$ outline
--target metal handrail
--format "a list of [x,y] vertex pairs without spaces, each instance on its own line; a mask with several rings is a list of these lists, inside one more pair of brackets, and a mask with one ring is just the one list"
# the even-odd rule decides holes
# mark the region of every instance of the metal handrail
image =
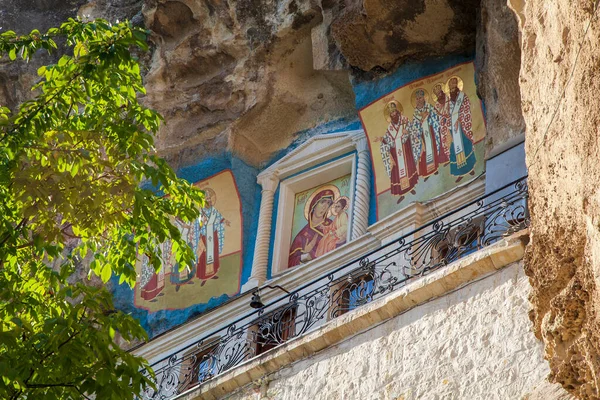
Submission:
[[444,266],[478,249],[488,246],[506,235],[528,226],[529,220],[526,205],[528,194],[526,177],[523,177],[445,214],[413,230],[399,238],[333,270],[318,278],[295,289],[291,293],[273,300],[262,308],[238,318],[226,326],[213,331],[194,343],[154,363],[157,390],[147,389],[143,399],[167,399],[228,370],[255,356],[280,345],[294,337],[303,335],[327,321],[362,305],[388,294],[412,280]]

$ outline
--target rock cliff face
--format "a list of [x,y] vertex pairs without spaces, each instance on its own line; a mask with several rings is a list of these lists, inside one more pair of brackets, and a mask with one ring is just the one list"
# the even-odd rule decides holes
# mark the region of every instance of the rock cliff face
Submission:
[[[76,13],[79,7],[83,4],[85,0],[54,0],[38,1],[33,8],[31,2],[23,2],[19,0],[4,0],[0,7],[0,31],[13,30],[19,33],[27,33],[34,29],[42,31],[59,24]],[[45,54],[41,54],[30,64],[9,62],[7,57],[0,59],[0,104],[11,108],[15,107],[30,96],[30,88],[37,78],[36,70],[40,65],[51,62],[54,58]]]
[[472,49],[475,39],[477,14],[479,6],[479,0],[398,0],[394,1],[376,0],[339,0],[340,6],[342,10],[332,24],[332,33],[337,45],[350,64],[364,71],[368,71],[377,68],[389,69],[406,60],[447,55]]
[[[142,0],[99,0],[86,3],[86,0],[37,0],[33,1],[11,0],[3,0],[0,5],[0,31],[12,30],[20,34],[27,33],[34,29],[42,31],[58,26],[69,18],[75,17],[79,14],[105,18],[111,20],[127,18],[142,24],[141,13]],[[31,96],[31,87],[38,79],[36,71],[39,66],[55,62],[58,58],[57,53],[49,55],[45,52],[41,52],[33,58],[29,64],[21,62],[10,62],[7,57],[0,59],[0,104],[13,108]]]
[[542,0],[529,0],[511,5],[520,15],[522,26],[522,61],[520,75],[522,106],[527,132],[526,149],[531,198],[530,209],[532,218],[531,241],[526,260],[526,271],[533,287],[532,301],[534,308],[531,314],[537,336],[544,341],[546,353],[551,369],[551,380],[561,383],[563,387],[580,398],[595,399],[600,398],[600,320],[598,316],[600,267],[600,194],[598,187],[600,180],[600,147],[598,94],[600,90],[600,22],[593,1],[561,1],[549,3]]
[[148,2],[144,10],[147,26],[154,32],[153,40],[157,45],[147,77],[148,103],[163,113],[167,121],[158,139],[158,144],[166,156],[181,165],[215,151],[226,150],[234,152],[255,165],[267,159],[276,151],[289,145],[295,132],[311,128],[320,123],[352,115],[354,100],[347,71],[321,71],[313,69],[311,30],[322,21],[320,8],[308,1],[214,1],[170,1]]
[[[47,0],[25,5],[11,0],[3,13],[3,28],[25,32],[33,28],[48,27],[74,15],[115,19],[131,18],[136,24],[144,24],[152,31],[153,53],[147,63],[147,103],[165,116],[165,123],[157,139],[158,148],[176,167],[186,165],[215,152],[231,151],[253,165],[260,165],[293,141],[296,133],[329,121],[356,117],[353,93],[349,78],[352,74],[364,79],[392,69],[404,60],[473,51],[478,0],[429,0],[386,2],[379,0],[127,0],[72,0],[65,2]],[[13,105],[30,95],[25,91],[35,76],[35,66],[8,69],[0,74],[0,103]],[[28,24],[21,24],[22,13],[28,14]]]
[[476,64],[478,95],[483,99],[486,110],[486,156],[492,155],[519,141],[523,140],[525,129],[525,124],[521,109],[521,99],[519,85],[519,74],[521,59],[521,51],[519,43],[519,28],[516,16],[506,3],[496,0],[482,0],[477,31]]
[[[354,73],[392,67],[408,57],[438,55],[468,50],[473,46],[477,2],[448,1],[388,2],[373,0],[358,2],[331,0],[239,0],[226,2],[217,0],[146,1],[144,12],[146,24],[154,33],[154,40],[157,46],[147,78],[149,104],[166,115],[166,123],[158,142],[164,154],[179,165],[184,165],[210,152],[226,149],[239,155],[251,164],[258,165],[292,142],[295,133],[325,122],[346,117],[355,117],[354,98],[348,77],[352,67]],[[427,22],[434,16],[436,29]]]

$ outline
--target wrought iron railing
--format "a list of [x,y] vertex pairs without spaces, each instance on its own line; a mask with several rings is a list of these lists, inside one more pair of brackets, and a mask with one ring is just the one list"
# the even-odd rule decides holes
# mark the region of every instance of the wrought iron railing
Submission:
[[526,178],[522,178],[428,223],[392,242],[309,283],[216,331],[202,338],[192,345],[152,365],[156,375],[156,390],[148,388],[142,399],[168,399],[291,339],[300,336],[334,318],[383,296],[430,272],[443,267],[450,263],[528,226],[529,221],[526,204],[528,195]]

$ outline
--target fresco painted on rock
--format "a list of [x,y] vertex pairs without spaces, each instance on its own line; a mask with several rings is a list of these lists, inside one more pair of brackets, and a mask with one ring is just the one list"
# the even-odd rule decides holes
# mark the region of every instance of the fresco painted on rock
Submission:
[[378,99],[360,110],[359,114],[369,141],[375,177],[378,219],[384,218],[414,201],[426,201],[478,176],[484,169],[484,150],[485,124],[481,103],[476,94],[473,62],[458,65],[436,74],[413,81]]
[[231,170],[225,170],[205,180],[194,184],[205,192],[205,205],[198,219],[188,224],[176,219],[175,223],[195,254],[195,264],[180,271],[179,266],[172,254],[170,241],[165,242],[159,250],[162,255],[162,269],[156,274],[145,255],[137,264],[138,278],[135,289],[135,306],[151,311],[183,309],[196,304],[206,303],[212,298],[226,294],[231,296],[239,293],[242,268],[242,223],[241,202],[237,186]]
[[349,238],[350,186],[351,175],[349,174],[314,188],[295,194],[291,239],[291,243],[288,261],[288,269],[317,258],[345,244]]

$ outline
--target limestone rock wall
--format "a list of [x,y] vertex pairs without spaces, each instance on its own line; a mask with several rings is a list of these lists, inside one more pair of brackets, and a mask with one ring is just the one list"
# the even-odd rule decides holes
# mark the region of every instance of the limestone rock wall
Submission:
[[491,0],[482,0],[477,28],[476,67],[478,94],[485,104],[486,116],[486,156],[493,155],[524,139],[525,125],[521,109],[521,98],[519,86],[519,76],[521,57],[518,22],[517,18],[505,1]]
[[551,385],[545,381],[549,369],[543,358],[543,347],[531,333],[531,325],[528,319],[530,287],[520,262],[447,295],[420,306],[339,344],[328,348],[314,356],[291,365],[230,396],[229,400],[272,399],[282,400],[309,399],[487,399],[539,399],[543,393],[545,399],[566,399],[570,398],[559,385]]
[[[354,99],[347,66],[340,53],[331,42],[329,25],[320,26],[324,18],[320,4],[312,0],[238,0],[232,1],[210,0],[86,0],[24,2],[8,0],[0,12],[0,28],[25,33],[35,28],[42,30],[59,24],[70,17],[118,19],[127,18],[150,29],[152,48],[145,61],[146,103],[163,114],[165,121],[157,139],[157,147],[175,168],[191,164],[210,155],[232,152],[254,166],[259,165],[293,141],[297,132],[313,128],[320,124],[345,118],[355,118]],[[32,64],[0,62],[0,104],[14,107],[32,95],[28,90],[37,79],[36,70],[43,63],[53,62],[57,56],[42,56]],[[318,69],[313,68],[313,41],[319,54],[314,59]],[[325,17],[330,22],[334,15],[329,11]]]
[[600,114],[598,99],[600,91],[600,23],[595,1],[586,0],[566,1],[525,0],[511,2],[522,22],[522,59],[520,75],[522,106],[526,127],[526,159],[529,171],[531,226],[531,239],[526,260],[526,270],[533,286],[531,299],[534,307],[532,314],[536,335],[545,343],[545,354],[550,363],[551,378],[580,398],[595,399],[600,398],[600,320],[598,316],[600,267],[600,167],[598,163],[600,156]]
[[[59,24],[75,14],[78,9],[86,0],[52,0],[38,1],[34,6],[30,1],[12,0],[3,0],[0,6],[0,31],[12,30],[18,33],[27,33],[34,29],[42,31]],[[14,63],[9,61],[8,57],[0,58],[0,105],[14,108],[31,95],[30,89],[37,79],[37,69],[41,64],[53,62],[56,58],[41,52],[39,56],[30,64],[20,62]]]
[[354,115],[354,98],[347,71],[321,71],[313,69],[311,30],[322,21],[321,9],[312,1],[295,0],[275,1],[242,0],[232,1],[161,1],[147,1],[144,10],[146,24],[153,32],[153,40],[157,45],[147,77],[148,103],[165,115],[166,122],[157,141],[164,154],[181,166],[216,151],[226,150],[234,152],[253,165],[259,164],[290,144],[296,132],[312,128],[321,123]]
[[[294,141],[296,134],[335,120],[357,118],[350,75],[369,80],[392,70],[405,60],[473,52],[479,0],[430,0],[387,2],[380,0],[85,0],[23,2],[8,0],[0,15],[1,28],[26,32],[34,28],[46,28],[72,16],[107,18],[111,20],[127,18],[152,30],[153,51],[146,61],[147,104],[161,112],[166,120],[157,139],[159,149],[175,167],[186,166],[215,153],[232,152],[254,166],[260,166]],[[36,65],[0,68],[0,103],[13,106],[30,96],[28,89],[35,78]]]
[[159,136],[158,145],[166,156],[177,165],[185,165],[196,159],[223,149],[234,152],[252,165],[259,165],[293,142],[296,133],[341,118],[356,118],[350,74],[370,78],[370,71],[392,69],[404,60],[473,51],[478,0],[400,2],[333,0],[150,0],[146,0],[143,13],[147,27],[152,30],[156,48],[147,77],[148,103],[164,115],[167,121]]
[[349,64],[365,71],[376,69],[390,70],[401,62],[472,50],[475,40],[475,29],[479,4],[479,0],[398,0],[394,1],[376,0],[340,0],[344,7],[332,24],[332,33],[336,43]]

